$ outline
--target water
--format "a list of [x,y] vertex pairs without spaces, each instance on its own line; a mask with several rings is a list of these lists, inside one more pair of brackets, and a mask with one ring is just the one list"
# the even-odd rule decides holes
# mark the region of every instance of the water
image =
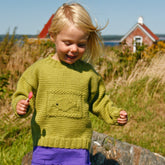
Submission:
[[120,45],[120,42],[118,41],[104,41],[104,45],[107,46],[115,46]]

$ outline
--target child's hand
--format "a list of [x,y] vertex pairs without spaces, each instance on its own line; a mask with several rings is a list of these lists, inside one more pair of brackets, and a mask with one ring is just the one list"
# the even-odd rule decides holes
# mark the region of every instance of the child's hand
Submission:
[[117,122],[121,125],[125,125],[127,123],[128,119],[127,112],[123,110],[121,111],[120,112],[120,118],[118,118]]
[[28,105],[29,107],[29,102],[25,100],[20,100],[17,105],[16,107],[16,111],[18,115],[25,115],[27,111]]

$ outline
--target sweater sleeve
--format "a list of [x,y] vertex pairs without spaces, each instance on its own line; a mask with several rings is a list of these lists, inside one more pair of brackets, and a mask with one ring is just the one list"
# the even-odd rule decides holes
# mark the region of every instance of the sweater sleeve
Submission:
[[30,105],[27,110],[27,113],[24,115],[18,115],[16,111],[16,107],[17,103],[21,100],[26,100],[28,97],[29,92],[33,91],[34,96],[36,92],[35,93],[37,86],[37,78],[35,70],[33,66],[32,66],[28,68],[23,74],[20,78],[17,84],[17,87],[15,92],[12,97],[12,107],[14,111],[17,116],[23,118],[27,117],[31,113],[34,108],[34,106],[35,96],[32,97],[32,99],[30,99]]
[[91,107],[92,113],[99,117],[107,123],[109,124],[113,124],[118,125],[117,120],[119,116],[121,109],[116,107],[110,99],[108,95],[106,95],[106,92],[104,83],[101,77],[102,76],[98,76],[97,82],[96,80],[92,82],[91,89]]

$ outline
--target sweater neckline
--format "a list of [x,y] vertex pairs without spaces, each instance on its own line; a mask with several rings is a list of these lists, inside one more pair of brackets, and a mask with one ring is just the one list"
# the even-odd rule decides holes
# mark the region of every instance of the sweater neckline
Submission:
[[49,63],[50,64],[54,66],[59,66],[60,67],[61,66],[62,67],[75,68],[79,62],[81,60],[79,60],[72,64],[69,64],[62,61],[60,61],[53,59],[54,54],[50,54],[47,58],[47,59]]

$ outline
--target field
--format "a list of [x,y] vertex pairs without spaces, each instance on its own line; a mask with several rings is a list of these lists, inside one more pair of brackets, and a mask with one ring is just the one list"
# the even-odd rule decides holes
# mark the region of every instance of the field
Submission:
[[[165,156],[165,107],[165,47],[165,42],[159,42],[151,47],[142,46],[137,53],[131,53],[127,48],[123,50],[121,46],[115,47],[105,47],[99,59],[95,61],[94,65],[96,69],[102,76],[105,82],[107,93],[111,99],[117,106],[122,107],[129,113],[129,120],[128,124],[122,127],[118,126],[110,126],[105,123],[92,114],[90,114],[94,130],[110,135],[110,136],[123,141],[140,146]],[[46,57],[50,52],[54,52],[55,50],[54,44],[47,40],[31,40],[24,36],[20,42],[14,38],[14,34],[10,39],[8,33],[0,45],[0,112],[0,123],[1,121],[0,130],[0,164],[5,165],[21,164],[22,157],[27,153],[32,150],[32,144],[30,128],[30,120],[31,116],[26,119],[19,119],[15,117],[11,107],[11,101],[12,95],[16,88],[17,81],[25,69],[37,60]]]

